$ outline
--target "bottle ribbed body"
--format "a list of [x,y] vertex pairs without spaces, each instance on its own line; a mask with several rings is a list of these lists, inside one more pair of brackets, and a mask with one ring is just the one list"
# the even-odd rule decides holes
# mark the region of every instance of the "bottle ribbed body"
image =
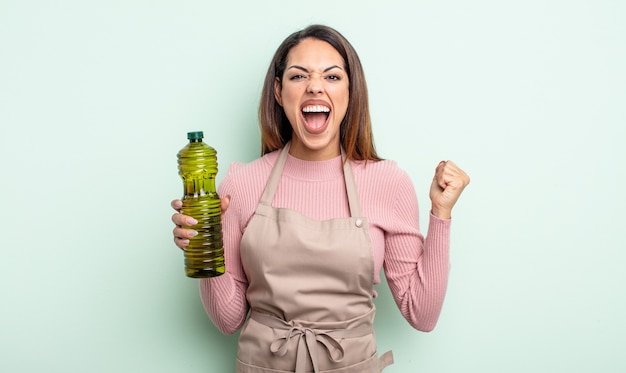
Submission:
[[184,252],[185,262],[185,272],[188,277],[197,278],[203,278],[219,276],[225,272],[221,219],[221,204],[215,185],[215,178],[218,172],[217,161],[217,155],[216,150],[203,142],[201,132],[189,132],[188,137],[191,142],[178,152],[178,162],[179,174],[183,181],[182,214],[190,216],[197,220],[198,224],[191,226],[184,226],[199,232],[190,241]]

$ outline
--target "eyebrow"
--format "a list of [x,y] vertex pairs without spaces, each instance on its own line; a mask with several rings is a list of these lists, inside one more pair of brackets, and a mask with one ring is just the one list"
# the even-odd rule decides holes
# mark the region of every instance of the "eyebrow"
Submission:
[[[287,68],[290,69],[296,69],[301,70],[308,73],[309,71],[308,69],[302,66],[298,65],[293,65]],[[340,66],[336,65],[332,65],[323,70],[324,73],[329,71],[335,68],[337,68],[341,70],[343,70]]]

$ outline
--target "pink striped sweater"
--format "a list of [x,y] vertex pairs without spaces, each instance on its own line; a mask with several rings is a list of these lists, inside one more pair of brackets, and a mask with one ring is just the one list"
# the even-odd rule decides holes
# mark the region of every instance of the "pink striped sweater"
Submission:
[[[375,268],[374,284],[380,283],[380,274],[382,266],[391,291],[401,313],[414,328],[424,331],[431,331],[437,322],[446,292],[449,269],[449,243],[450,221],[439,219],[431,215],[426,239],[420,232],[418,220],[418,205],[414,187],[408,175],[392,161],[387,160],[376,162],[351,162],[363,214],[368,218]],[[247,164],[233,163],[219,187],[220,196],[231,196],[230,204],[223,216],[224,244],[227,274],[214,278],[200,280],[200,294],[205,310],[218,329],[226,334],[232,334],[243,325],[248,311],[246,296],[247,280],[242,267],[239,251],[241,237],[258,204],[271,170],[279,153],[273,152]],[[273,207],[294,209],[311,218],[321,220],[350,216],[343,175],[341,157],[319,162],[306,161],[288,156],[273,203]]]

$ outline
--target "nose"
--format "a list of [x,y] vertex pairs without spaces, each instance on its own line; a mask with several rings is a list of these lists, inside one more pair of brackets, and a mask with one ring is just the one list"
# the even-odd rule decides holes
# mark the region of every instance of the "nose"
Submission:
[[312,75],[308,83],[307,90],[308,93],[315,94],[323,92],[323,84],[321,77],[320,77],[316,75]]

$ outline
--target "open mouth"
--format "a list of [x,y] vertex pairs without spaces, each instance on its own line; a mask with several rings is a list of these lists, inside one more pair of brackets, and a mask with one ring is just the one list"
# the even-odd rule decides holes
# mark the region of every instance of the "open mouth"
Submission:
[[308,131],[312,133],[318,133],[322,132],[325,128],[330,114],[330,108],[326,106],[322,105],[310,105],[303,107],[302,112],[303,117],[305,126]]

